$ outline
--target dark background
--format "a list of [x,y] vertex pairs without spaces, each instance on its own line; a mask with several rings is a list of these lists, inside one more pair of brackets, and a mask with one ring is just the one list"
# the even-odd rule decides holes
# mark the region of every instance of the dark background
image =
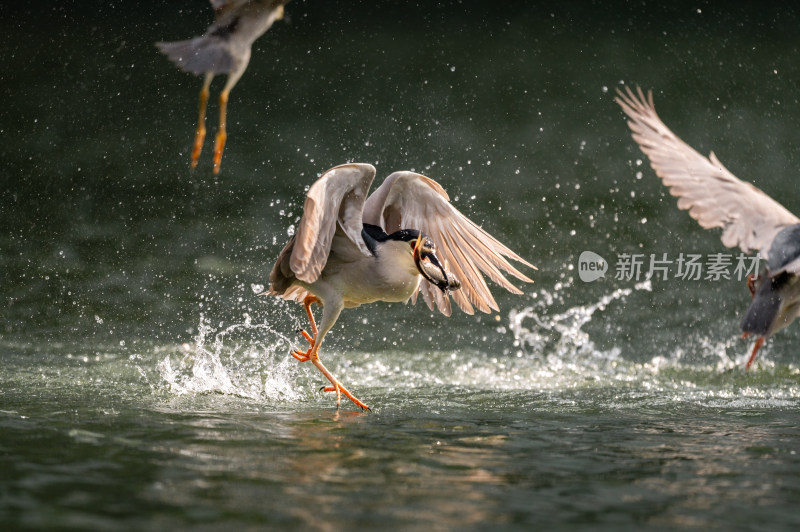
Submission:
[[[380,177],[398,169],[415,169],[439,180],[461,210],[540,267],[534,288],[555,291],[567,306],[631,284],[610,279],[589,285],[577,281],[573,268],[581,251],[594,250],[612,262],[618,253],[724,252],[716,233],[703,231],[676,206],[633,144],[612,93],[622,82],[654,89],[660,115],[679,135],[704,154],[713,149],[728,168],[798,211],[796,196],[798,90],[797,10],[780,3],[644,2],[581,2],[557,6],[536,2],[294,2],[287,4],[286,17],[255,43],[249,69],[232,93],[229,111],[229,139],[220,176],[211,175],[210,151],[217,120],[215,97],[223,81],[215,81],[208,119],[209,135],[197,172],[187,169],[201,80],[179,71],[153,46],[157,40],[179,40],[202,33],[213,15],[203,1],[156,4],[61,2],[56,6],[42,2],[3,8],[1,131],[0,292],[4,302],[4,337],[26,340],[31,333],[61,340],[125,336],[141,340],[185,337],[199,311],[230,321],[273,304],[254,299],[251,284],[266,284],[266,273],[299,214],[305,188],[325,169],[350,160],[375,163]],[[622,309],[598,329],[609,344],[632,342],[641,322],[656,328],[734,334],[747,292],[737,283],[660,283],[628,304],[641,306],[635,313]],[[440,328],[441,318],[397,309],[388,321],[412,319],[413,329]],[[448,327],[469,334],[471,321],[457,317]],[[518,300],[498,295],[504,309]]]
[[[282,20],[255,43],[249,68],[230,96],[227,148],[219,177],[211,173],[211,142],[217,126],[216,100],[209,105],[208,138],[197,171],[188,171],[201,80],[176,69],[153,44],[201,34],[213,18],[208,2],[5,2],[0,8],[0,519],[7,529],[144,530],[252,529],[309,530],[409,529],[442,530],[591,529],[744,529],[797,530],[800,468],[797,323],[771,338],[751,371],[742,370],[752,342],[739,340],[738,322],[750,296],[743,282],[652,280],[649,290],[613,276],[586,284],[576,276],[578,255],[588,249],[614,262],[618,254],[734,253],[677,207],[632,140],[613,93],[623,83],[651,89],[665,124],[703,154],[713,149],[729,169],[800,213],[798,9],[790,2],[431,2],[291,0]],[[540,268],[520,296],[494,290],[500,314],[444,318],[421,305],[377,304],[344,312],[323,346],[325,364],[374,412],[362,414],[318,391],[325,378],[288,355],[306,318],[300,306],[255,296],[299,215],[305,190],[322,171],[350,160],[376,164],[379,179],[395,170],[415,169],[439,181],[460,210]]]

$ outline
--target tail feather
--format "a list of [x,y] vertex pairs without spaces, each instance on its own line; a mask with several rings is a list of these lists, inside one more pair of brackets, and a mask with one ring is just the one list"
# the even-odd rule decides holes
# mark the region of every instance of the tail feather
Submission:
[[295,236],[293,235],[281,251],[271,272],[269,278],[270,285],[269,290],[271,294],[280,296],[284,295],[296,279],[290,267],[290,260],[295,241]]
[[197,75],[201,75],[210,72],[217,74],[227,73],[234,69],[235,61],[228,49],[226,41],[209,36],[201,36],[188,40],[156,43],[157,47],[174,63],[183,70]]

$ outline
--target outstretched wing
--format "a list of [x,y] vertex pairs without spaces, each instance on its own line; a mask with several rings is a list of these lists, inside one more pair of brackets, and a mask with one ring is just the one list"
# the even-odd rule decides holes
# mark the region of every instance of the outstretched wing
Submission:
[[[430,236],[437,246],[437,253],[446,260],[446,268],[456,275],[461,284],[461,289],[450,293],[459,307],[468,314],[474,313],[473,306],[484,313],[499,309],[482,275],[487,275],[498,284],[513,293],[522,293],[505,278],[502,272],[506,272],[527,283],[533,281],[517,270],[507,261],[507,257],[532,268],[536,268],[495,239],[452,206],[444,189],[432,179],[412,172],[403,171],[392,173],[368,199],[364,207],[364,222],[379,225],[388,233],[403,229],[416,229]],[[423,282],[420,287],[425,301],[432,310],[435,305],[444,315],[449,315],[451,310],[449,298],[431,283]]]
[[771,243],[778,232],[783,228],[800,222],[798,218],[762,191],[749,183],[743,182],[726,169],[713,153],[706,158],[678,138],[660,119],[655,110],[651,91],[645,96],[640,87],[635,94],[629,86],[625,91],[617,90],[618,96],[615,100],[630,119],[628,123],[633,133],[633,138],[648,157],[655,172],[670,189],[671,194],[679,198],[677,207],[689,210],[689,214],[704,228],[719,227],[723,229],[721,237],[723,244],[728,247],[738,246],[745,252],[759,249],[762,256],[766,256]]
[[290,262],[290,268],[297,278],[308,283],[315,282],[325,266],[331,247],[331,243],[338,223],[344,233],[367,257],[371,255],[361,236],[362,226],[362,212],[367,193],[376,173],[375,168],[369,164],[354,163],[337,166],[325,172],[309,189],[304,205],[304,212],[296,232]]

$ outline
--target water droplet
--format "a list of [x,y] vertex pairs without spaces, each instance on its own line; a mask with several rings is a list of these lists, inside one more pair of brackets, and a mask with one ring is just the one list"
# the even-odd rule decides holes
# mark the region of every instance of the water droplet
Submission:
[[264,292],[265,286],[262,284],[254,284],[256,283],[250,285],[251,289],[254,294],[258,294]]

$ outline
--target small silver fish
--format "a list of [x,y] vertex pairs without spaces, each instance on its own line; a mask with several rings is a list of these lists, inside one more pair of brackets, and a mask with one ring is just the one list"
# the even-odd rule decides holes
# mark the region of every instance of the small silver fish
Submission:
[[423,270],[423,275],[431,282],[444,291],[452,291],[460,288],[461,284],[455,276],[455,275],[439,266],[427,260],[423,260],[419,262]]

